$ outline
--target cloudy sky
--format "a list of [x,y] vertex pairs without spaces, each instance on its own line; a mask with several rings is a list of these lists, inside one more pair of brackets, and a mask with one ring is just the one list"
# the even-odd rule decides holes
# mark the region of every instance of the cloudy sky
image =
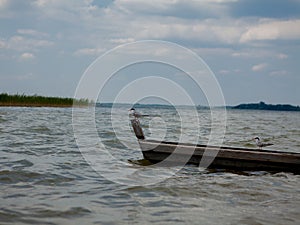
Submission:
[[[18,93],[73,97],[77,85],[85,70],[97,57],[122,44],[143,40],[160,40],[173,42],[190,49],[199,55],[208,65],[214,73],[222,88],[227,106],[245,102],[253,102],[264,101],[268,103],[288,103],[300,106],[300,0],[154,0],[150,1],[132,0],[0,0],[0,92]],[[107,95],[105,101],[113,101],[115,97]]]

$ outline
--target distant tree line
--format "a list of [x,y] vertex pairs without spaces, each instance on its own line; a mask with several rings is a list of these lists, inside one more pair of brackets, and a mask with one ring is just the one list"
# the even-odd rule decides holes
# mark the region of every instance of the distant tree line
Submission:
[[70,98],[52,97],[48,97],[36,95],[29,96],[24,94],[21,95],[19,94],[10,95],[6,93],[1,93],[0,96],[0,106],[38,106],[59,107],[71,107],[73,104],[77,106],[86,106],[90,103],[88,99],[76,99]]
[[261,102],[259,103],[241,104],[233,107],[231,108],[238,109],[243,109],[260,110],[268,110],[285,111],[300,111],[300,107],[299,106],[295,106],[287,104],[277,104],[275,105],[271,104],[267,104],[263,102]]

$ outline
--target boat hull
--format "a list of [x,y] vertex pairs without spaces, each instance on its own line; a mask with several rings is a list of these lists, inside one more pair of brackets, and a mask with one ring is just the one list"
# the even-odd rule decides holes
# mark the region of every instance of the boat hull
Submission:
[[224,147],[200,145],[196,145],[172,142],[160,142],[153,140],[139,140],[139,142],[144,158],[153,163],[167,166],[174,165],[180,165],[191,164],[211,168],[236,170],[245,171],[260,171],[283,172],[291,172],[296,174],[300,174],[300,153],[294,153],[253,149],[244,148]]

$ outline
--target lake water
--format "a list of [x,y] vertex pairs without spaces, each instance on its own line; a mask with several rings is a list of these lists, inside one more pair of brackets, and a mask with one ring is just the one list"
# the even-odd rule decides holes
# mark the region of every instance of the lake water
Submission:
[[[124,124],[128,124],[127,108],[119,108],[114,112],[112,121],[110,108],[96,108],[96,127],[100,143],[89,142],[89,131],[82,125],[87,142],[95,149],[105,148],[120,164],[107,161],[102,166],[109,168],[111,177],[107,177],[107,171],[96,171],[85,159],[75,141],[72,123],[72,109],[66,108],[9,108],[1,107],[0,113],[0,224],[148,224],[292,224],[300,224],[300,176],[288,173],[246,172],[241,173],[201,170],[195,166],[187,166],[163,181],[149,185],[128,186],[113,180],[121,170],[132,169],[139,171],[148,166],[138,164],[142,157],[132,133],[125,128]],[[227,110],[227,123],[224,145],[247,147],[254,147],[251,138],[259,136],[275,145],[268,149],[300,152],[300,112],[283,112]],[[180,118],[173,109],[141,108],[140,111],[150,115],[140,120],[147,137],[177,141],[180,133],[184,133],[184,141],[193,142],[195,137],[193,129],[196,125],[192,117],[184,125],[184,129],[180,130]],[[198,116],[200,127],[198,143],[206,143],[210,131],[210,112],[206,110],[198,110]],[[183,109],[185,115],[191,115],[188,109]],[[155,181],[155,173],[148,176]],[[174,169],[163,167],[164,171]]]

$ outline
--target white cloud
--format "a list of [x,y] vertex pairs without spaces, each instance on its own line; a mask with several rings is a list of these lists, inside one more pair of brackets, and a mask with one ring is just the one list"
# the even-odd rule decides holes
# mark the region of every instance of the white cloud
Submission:
[[35,55],[31,53],[26,52],[22,54],[21,53],[20,59],[24,61],[25,60],[31,60],[35,58]]
[[268,58],[285,59],[289,56],[283,53],[278,53],[276,49],[272,49],[256,48],[242,48],[242,49],[237,51],[233,51],[231,54],[232,57],[237,58],[243,58],[247,59],[256,58]]
[[133,38],[118,38],[116,39],[111,39],[110,41],[113,43],[118,44],[122,44],[134,42],[136,40]]
[[75,56],[83,56],[87,55],[94,56],[98,56],[102,53],[104,53],[105,49],[103,48],[81,48],[83,49],[79,49],[76,51],[74,53]]
[[32,80],[37,77],[32,74],[34,73],[27,73],[29,74],[25,74],[14,76],[11,77],[12,80],[24,81],[25,80]]
[[80,1],[68,0],[37,0],[31,3],[31,5],[37,9],[41,14],[41,16],[60,21],[66,21],[72,23],[76,23],[76,21],[80,21],[82,23],[83,19],[89,18],[91,15],[97,8],[96,6],[92,4],[94,0],[84,0]]
[[231,55],[231,56],[236,57],[251,57],[252,55],[248,52],[233,52]]
[[10,2],[7,0],[0,0],[0,18],[8,18],[12,15],[11,14],[8,9],[9,7]]
[[285,70],[280,70],[276,71],[273,71],[268,75],[273,76],[284,76],[288,75],[288,72]]
[[219,73],[219,74],[226,75],[230,73],[230,71],[226,69],[222,69],[224,70],[220,70]]
[[[96,6],[93,0],[74,1],[72,0],[34,0],[30,5],[43,18],[51,19],[54,21],[64,21],[72,24],[85,33],[93,31],[93,34],[88,37],[79,34],[75,35],[77,39],[81,39],[85,43],[104,41],[108,40],[113,44],[120,44],[143,39],[155,39],[172,40],[197,43],[202,42],[224,44],[246,44],[254,40],[296,39],[300,39],[300,20],[294,20],[282,21],[266,19],[258,21],[258,24],[253,24],[253,19],[246,18],[236,19],[231,17],[229,8],[232,2],[237,2],[237,0],[155,0],[151,1],[129,0],[118,0],[114,1],[105,8],[104,7]],[[37,37],[46,37],[46,34],[32,29],[21,29],[17,32],[22,35],[31,35]],[[194,13],[194,17],[189,16]]]
[[271,20],[262,20],[260,24],[253,26],[249,27],[247,31],[243,33],[240,39],[240,42],[243,43],[254,41],[267,40],[299,40],[300,38],[300,20],[289,20],[285,21]]
[[280,59],[287,59],[288,57],[289,56],[283,53],[279,53],[278,55],[277,53],[277,58]]
[[21,51],[35,51],[42,47],[48,47],[53,45],[54,43],[50,41],[46,40],[40,39],[27,38],[19,35],[15,35],[9,38],[10,39],[0,41],[0,47],[12,50]]
[[113,5],[119,10],[125,13],[130,14],[142,14],[174,16],[175,17],[184,17],[188,18],[195,17],[205,17],[209,15],[217,16],[218,17],[228,13],[228,7],[225,3],[235,2],[238,0],[154,0],[150,1],[130,0],[116,0]]
[[201,56],[204,55],[209,56],[213,56],[217,55],[219,56],[228,57],[228,55],[232,54],[232,49],[228,48],[222,48],[212,47],[209,47],[205,48],[194,48],[191,50],[197,53],[197,54]]
[[50,7],[54,8],[57,7],[70,8],[70,10],[72,10],[81,6],[92,5],[90,4],[94,1],[92,0],[84,0],[80,1],[68,0],[34,0],[32,4],[38,7],[42,7],[40,8],[47,7],[45,8]]
[[3,48],[5,48],[6,45],[5,41],[0,39],[0,49]]
[[242,31],[240,25],[235,23],[230,19],[202,19],[205,18],[218,18],[227,13],[228,2],[234,2],[237,0],[157,0],[151,1],[129,0],[117,0],[113,2],[106,8],[96,7],[91,0],[82,1],[64,0],[36,0],[33,4],[41,14],[41,17],[52,18],[55,22],[57,20],[71,23],[83,32],[93,32],[93,34],[83,37],[83,35],[75,35],[87,44],[93,42],[95,43],[100,41],[109,40],[110,44],[122,44],[136,40],[147,39],[179,40],[197,42],[205,41],[212,42],[219,42],[229,44],[238,43]]
[[0,0],[0,8],[5,8],[7,6],[8,2],[8,0]]
[[263,63],[255,65],[252,67],[252,71],[257,72],[264,70],[268,65],[267,63]]
[[156,22],[155,20],[149,21],[150,20],[136,22],[134,27],[140,27],[134,32],[136,35],[135,39],[156,39],[171,40],[173,39],[178,40],[198,42],[220,43],[231,44],[238,42],[241,32],[240,27],[230,23],[224,23],[224,21],[214,20],[203,20],[205,21],[194,20],[194,21],[182,19],[174,19],[167,21],[160,22],[158,17]]
[[35,37],[48,37],[49,35],[43,32],[37,31],[38,30],[28,29],[19,29],[18,28],[17,33],[23,35],[27,35]]

